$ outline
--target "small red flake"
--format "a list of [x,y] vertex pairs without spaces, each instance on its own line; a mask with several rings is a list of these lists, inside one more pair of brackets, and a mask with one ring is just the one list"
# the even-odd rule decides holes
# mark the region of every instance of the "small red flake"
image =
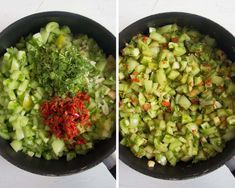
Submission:
[[139,79],[137,78],[132,78],[131,81],[134,82],[139,82]]
[[193,99],[191,100],[192,104],[199,104],[199,99]]
[[170,106],[170,102],[166,101],[163,101],[162,104],[163,106],[168,107]]
[[178,41],[178,38],[177,37],[173,37],[172,39],[171,37],[171,41],[175,43],[179,42]]
[[166,112],[171,113],[173,109],[171,107],[167,107]]
[[137,76],[139,73],[136,71],[135,70],[132,74],[132,75]]
[[212,81],[210,80],[212,79],[207,79],[205,82],[205,83],[206,86],[210,86]]
[[76,142],[76,144],[81,145],[86,144],[86,141],[85,140],[80,138],[80,140],[79,138]]
[[143,36],[142,38],[145,43],[148,39],[148,37],[147,36]]

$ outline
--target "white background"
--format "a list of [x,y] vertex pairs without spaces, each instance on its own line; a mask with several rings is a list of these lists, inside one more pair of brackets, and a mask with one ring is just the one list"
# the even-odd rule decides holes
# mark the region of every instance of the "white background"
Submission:
[[[116,8],[114,0],[0,0],[0,32],[9,25],[15,21],[21,18],[26,16],[37,12],[57,10],[63,11],[67,11],[83,15],[92,19],[99,23],[105,27],[114,34],[116,30],[115,23],[115,12]],[[111,175],[107,169],[102,163],[94,168],[91,169],[83,173],[70,176],[62,177],[47,177],[31,174],[20,169],[7,162],[0,156],[0,188],[15,188],[13,187],[22,188],[72,188],[76,187],[83,188],[94,188],[98,187],[107,188],[115,188],[115,179]]]
[[[163,12],[179,11],[197,14],[208,18],[216,22],[224,27],[228,30],[235,36],[235,23],[234,19],[235,15],[235,0],[119,0],[119,31],[123,30],[127,26],[136,21],[147,16]],[[189,180],[181,181],[171,181],[161,180],[146,176],[135,171],[124,164],[125,163],[120,162],[119,170],[120,178],[119,180],[120,188],[185,188],[207,188],[211,187],[216,188],[235,188],[235,179],[226,166],[224,166],[213,172],[205,176]]]
[[79,14],[90,18],[101,24],[111,32],[115,35],[116,27],[115,19],[116,9],[116,5],[115,0],[0,0],[0,31],[18,19],[37,12],[48,11],[67,11]]
[[[130,24],[139,19],[155,13],[174,11],[181,11],[198,14],[211,19],[224,27],[235,35],[235,25],[234,18],[235,0],[119,0],[119,29],[120,31]],[[38,12],[46,11],[59,10],[74,12],[88,17],[98,22],[114,34],[116,29],[115,16],[115,0],[0,0],[1,7],[0,10],[0,32],[10,24],[22,17]],[[94,188],[98,187],[107,188],[113,188],[114,180],[110,175],[104,165],[102,164],[84,173],[66,177],[58,178],[44,177],[30,174],[19,169],[10,164],[0,157],[0,188],[11,188],[16,187],[21,188],[55,188],[69,187]],[[151,188],[156,187],[163,188],[172,187],[170,188],[196,187],[194,188],[223,187],[230,188],[235,187],[235,180],[225,166],[206,176],[190,180],[177,182],[158,180],[141,174],[131,169],[122,163],[120,163],[120,188]],[[102,184],[106,181],[106,186]]]
[[140,19],[150,15],[159,13],[163,12],[167,12],[178,11],[191,13],[198,14],[202,16],[206,17],[216,22],[224,27],[228,30],[235,35],[235,23],[234,19],[235,15],[235,0],[119,0],[119,29],[120,31],[132,23]]

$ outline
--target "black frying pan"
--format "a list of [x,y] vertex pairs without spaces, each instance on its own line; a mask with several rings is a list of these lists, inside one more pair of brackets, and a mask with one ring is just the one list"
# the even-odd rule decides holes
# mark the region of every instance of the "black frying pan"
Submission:
[[[168,12],[170,13],[165,13],[153,15],[140,20],[132,24],[123,30],[119,35],[119,50],[121,51],[125,45],[125,43],[130,41],[133,36],[139,33],[147,33],[150,26],[154,27],[161,26],[168,24],[176,23],[180,26],[184,26],[189,27],[195,29],[204,34],[210,35],[212,37],[216,39],[219,48],[225,51],[225,52],[232,61],[235,62],[235,40],[234,36],[225,29],[219,25],[212,21],[203,17],[191,14],[186,13],[174,12]],[[120,150],[120,159],[132,168],[144,174],[154,177],[164,179],[185,179],[194,177],[202,175],[210,172],[218,168],[235,155],[235,139],[226,144],[226,146],[222,153],[220,153],[214,157],[206,161],[200,162],[195,164],[191,164],[191,162],[186,163],[180,162],[174,167],[168,166],[163,166],[156,164],[154,168],[149,168],[147,165],[147,159],[145,158],[140,159],[135,157],[128,148],[121,145],[119,146]]]
[[[31,33],[39,32],[41,27],[45,26],[49,21],[55,21],[62,25],[66,25],[70,27],[71,31],[75,34],[80,33],[86,34],[94,39],[104,51],[107,55],[112,54],[115,58],[115,37],[107,30],[99,24],[90,19],[76,14],[65,12],[45,12],[32,15],[19,20],[8,27],[0,33],[0,56],[2,56],[6,48],[16,44],[15,43],[23,36],[26,36]],[[54,160],[48,161],[44,159],[32,158],[28,156],[21,152],[14,152],[8,142],[0,138],[0,155],[2,156],[11,163],[27,171],[43,175],[57,176],[62,175],[66,175],[75,173],[83,171],[95,166],[101,162],[112,153],[115,149],[115,133],[113,133],[112,138],[107,140],[101,141],[95,144],[94,149],[90,151],[85,155],[78,155],[74,160],[67,162],[66,159]]]

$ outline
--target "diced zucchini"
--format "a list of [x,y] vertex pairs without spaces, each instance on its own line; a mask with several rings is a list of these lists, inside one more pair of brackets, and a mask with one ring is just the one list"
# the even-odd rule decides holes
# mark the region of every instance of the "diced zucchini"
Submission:
[[153,168],[155,166],[155,162],[151,160],[149,160],[148,163],[148,167]]

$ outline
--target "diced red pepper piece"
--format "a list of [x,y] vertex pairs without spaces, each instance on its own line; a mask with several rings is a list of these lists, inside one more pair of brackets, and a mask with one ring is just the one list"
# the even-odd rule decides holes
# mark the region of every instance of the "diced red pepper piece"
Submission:
[[76,143],[77,144],[79,145],[86,144],[86,141],[83,139],[81,138],[77,140]]
[[212,82],[211,79],[207,79],[205,82],[206,87],[207,86],[210,86]]
[[135,70],[132,74],[132,75],[137,76],[139,73],[136,71]]
[[141,81],[137,78],[132,78],[131,81],[134,82],[139,82]]
[[170,102],[166,101],[162,101],[162,105],[166,107],[169,107],[170,106]]

